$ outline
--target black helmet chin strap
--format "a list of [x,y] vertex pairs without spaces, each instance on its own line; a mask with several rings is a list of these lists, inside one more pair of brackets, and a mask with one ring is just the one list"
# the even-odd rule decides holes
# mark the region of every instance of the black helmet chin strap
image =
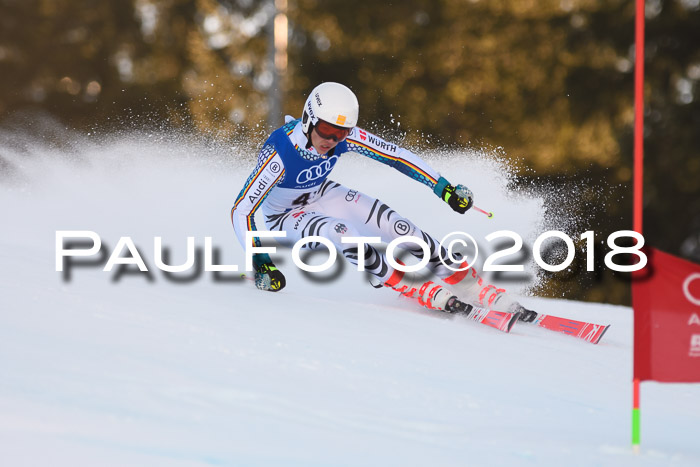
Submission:
[[312,122],[309,126],[308,132],[304,134],[307,138],[307,143],[305,149],[309,150],[312,145],[311,136],[314,126]]

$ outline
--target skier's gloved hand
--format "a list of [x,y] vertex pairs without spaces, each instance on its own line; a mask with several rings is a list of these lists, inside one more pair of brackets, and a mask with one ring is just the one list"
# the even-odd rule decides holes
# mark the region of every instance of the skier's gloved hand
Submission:
[[284,275],[271,263],[269,264],[265,264],[256,269],[255,276],[255,284],[258,289],[263,290],[276,292],[285,287],[286,283]]
[[455,211],[459,213],[464,213],[473,206],[473,193],[466,186],[462,185],[453,186],[445,179],[441,176],[433,191]]
[[256,254],[252,256],[255,269],[255,284],[258,289],[268,291],[276,292],[284,288],[286,284],[286,280],[283,274],[275,267],[268,254]]
[[457,212],[463,214],[473,206],[473,194],[470,189],[465,186],[460,184],[461,185],[453,186],[449,185],[445,188],[445,192],[443,194],[443,199]]

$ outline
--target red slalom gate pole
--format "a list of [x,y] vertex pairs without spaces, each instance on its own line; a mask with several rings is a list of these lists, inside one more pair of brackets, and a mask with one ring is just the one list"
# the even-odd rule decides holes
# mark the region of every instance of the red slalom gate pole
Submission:
[[637,455],[640,451],[640,411],[639,407],[640,403],[640,381],[638,378],[634,378],[633,383],[633,400],[632,423],[632,438],[633,452]]
[[[634,172],[633,205],[633,229],[642,235],[643,219],[643,203],[643,170],[644,102],[644,48],[645,0],[636,0],[635,27],[635,87],[634,91],[635,107],[634,146]],[[640,410],[640,380],[636,374],[633,377],[632,439],[633,452],[637,454],[640,452],[640,433],[641,429]]]
[[645,4],[644,0],[636,0],[635,56],[635,114],[634,137],[634,160],[633,229],[637,232],[641,234],[643,225],[642,219],[643,181],[643,144],[644,122],[644,47],[644,24]]

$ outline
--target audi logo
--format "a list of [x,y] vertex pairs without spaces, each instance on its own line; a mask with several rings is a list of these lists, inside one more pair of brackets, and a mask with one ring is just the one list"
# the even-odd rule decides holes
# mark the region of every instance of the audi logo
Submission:
[[331,156],[331,157],[323,161],[319,164],[303,170],[299,172],[296,181],[299,184],[303,184],[312,181],[324,178],[332,169],[338,158],[337,156]]

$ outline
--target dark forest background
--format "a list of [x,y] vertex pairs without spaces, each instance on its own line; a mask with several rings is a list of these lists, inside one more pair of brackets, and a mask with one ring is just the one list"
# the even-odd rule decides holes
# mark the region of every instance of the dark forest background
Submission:
[[[497,148],[518,167],[518,184],[572,188],[580,202],[561,208],[589,220],[584,230],[595,230],[601,241],[612,231],[632,228],[634,0],[413,0],[386,2],[297,0],[0,0],[0,121],[35,112],[48,113],[73,129],[117,130],[127,124],[155,124],[227,138],[259,135],[262,128],[281,123],[284,113],[298,115],[306,94],[321,80],[341,81],[355,90],[361,102],[361,125],[390,135],[407,145]],[[644,232],[648,244],[700,263],[700,17],[700,0],[646,0],[645,181]],[[603,270],[601,254],[597,273],[579,273],[576,280],[551,280],[542,290],[545,295],[621,303],[630,302],[626,278]],[[286,69],[276,77],[272,63],[272,27],[274,15],[286,12],[289,26]],[[269,99],[277,88],[279,104]],[[0,170],[6,166],[0,153]]]

